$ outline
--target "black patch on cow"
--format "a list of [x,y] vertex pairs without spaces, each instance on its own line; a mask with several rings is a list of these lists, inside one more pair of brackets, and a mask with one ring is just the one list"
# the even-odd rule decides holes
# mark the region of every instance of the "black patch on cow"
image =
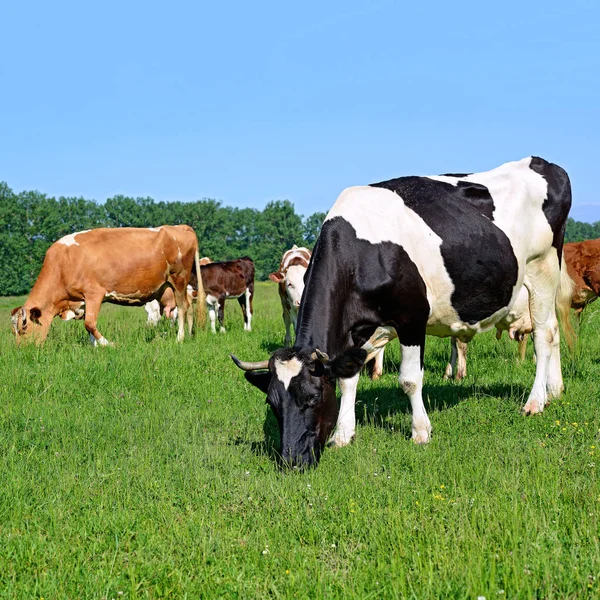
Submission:
[[486,187],[466,182],[467,188],[423,177],[405,177],[371,185],[393,191],[399,195],[407,206],[418,214],[433,231],[442,239],[441,252],[446,268],[455,287],[451,301],[461,320],[472,325],[490,316],[495,312],[509,305],[518,276],[518,263],[507,235],[491,221],[490,215],[494,209],[493,201]]
[[403,345],[422,345],[429,311],[425,284],[416,266],[402,247],[389,241],[376,244],[358,238],[352,225],[341,217],[336,217],[324,223],[305,277],[306,284],[299,314],[296,347],[312,351],[317,347],[334,357],[349,347],[363,345],[380,325],[389,325],[395,328]]
[[444,173],[446,174],[442,174],[442,176],[448,177],[463,178],[467,177],[473,173]]
[[560,264],[562,256],[562,250],[567,217],[570,209],[572,200],[570,180],[566,171],[557,165],[538,157],[532,157],[530,167],[534,171],[539,174],[546,180],[548,187],[547,196],[542,205],[542,209],[551,228],[553,233],[553,245],[557,250]]

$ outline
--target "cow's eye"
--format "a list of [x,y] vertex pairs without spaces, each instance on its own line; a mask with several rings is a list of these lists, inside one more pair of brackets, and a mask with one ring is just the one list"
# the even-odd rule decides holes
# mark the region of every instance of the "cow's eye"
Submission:
[[288,286],[290,289],[294,288],[294,285],[291,283],[289,283]]

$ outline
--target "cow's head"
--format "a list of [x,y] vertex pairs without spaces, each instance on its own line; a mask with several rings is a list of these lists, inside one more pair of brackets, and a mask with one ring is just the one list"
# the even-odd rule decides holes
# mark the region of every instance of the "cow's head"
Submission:
[[285,272],[285,274],[281,272],[274,272],[269,275],[269,279],[277,283],[283,284],[287,296],[289,301],[290,307],[297,309],[299,308],[304,288],[304,276],[306,272],[306,267],[301,265],[291,265]]
[[18,344],[23,339],[27,338],[34,334],[36,329],[40,328],[42,324],[41,321],[42,313],[40,309],[36,307],[29,309],[22,306],[14,308],[11,312],[11,319],[13,330]]
[[285,465],[302,468],[317,464],[326,443],[336,423],[339,409],[335,389],[337,379],[352,377],[358,373],[366,358],[366,351],[358,348],[349,349],[331,360],[327,355],[317,350],[311,354],[292,348],[283,348],[275,352],[268,361],[257,363],[245,363],[232,356],[236,365],[245,371],[245,378],[267,395],[266,401],[271,407],[279,425],[282,458]]

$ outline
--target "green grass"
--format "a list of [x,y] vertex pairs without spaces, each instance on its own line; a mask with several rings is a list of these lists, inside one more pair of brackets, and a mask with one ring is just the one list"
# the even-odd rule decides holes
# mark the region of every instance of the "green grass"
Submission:
[[362,376],[356,404],[359,422],[355,444],[342,449],[327,449],[318,468],[303,474],[279,472],[272,457],[277,444],[277,428],[260,392],[250,386],[228,358],[229,351],[247,360],[260,360],[281,343],[284,332],[275,284],[257,285],[253,333],[243,332],[239,307],[232,301],[226,305],[227,335],[204,333],[177,345],[174,328],[164,324],[154,330],[144,327],[145,310],[104,305],[98,327],[116,346],[92,349],[82,323],[55,321],[46,345],[15,348],[8,315],[20,299],[0,298],[0,597],[5,598],[444,598],[600,598],[599,483],[596,464],[600,457],[598,376],[600,372],[599,312],[587,314],[576,360],[564,357],[566,393],[542,414],[528,419],[518,413],[533,382],[532,348],[525,364],[516,363],[517,345],[486,334],[475,339],[469,350],[469,375],[462,384],[441,380],[450,342],[427,338],[425,391],[434,434],[430,445],[417,447],[410,440],[409,404],[397,385],[398,343],[389,346],[383,379],[375,383]]

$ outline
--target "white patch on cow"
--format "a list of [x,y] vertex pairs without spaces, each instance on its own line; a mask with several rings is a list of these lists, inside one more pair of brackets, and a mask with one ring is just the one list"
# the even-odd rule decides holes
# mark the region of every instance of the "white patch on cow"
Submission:
[[246,312],[247,318],[247,323],[244,323],[244,330],[249,331],[251,331],[251,327],[252,315],[250,309],[250,302],[251,292],[247,289],[246,288],[245,295]]
[[115,290],[105,293],[105,299],[108,301],[114,300],[118,302],[133,304],[140,304],[140,300],[144,298],[144,294],[139,290],[135,292],[128,294],[124,294]]
[[294,357],[287,361],[275,360],[275,369],[277,377],[283,384],[285,389],[287,390],[292,378],[300,373],[302,369],[302,362],[295,357]]
[[68,246],[75,245],[79,245],[77,241],[75,240],[76,236],[77,236],[88,232],[92,230],[82,230],[84,231],[77,232],[64,236],[58,240],[57,244],[58,243]]
[[69,309],[63,313],[62,319],[65,321],[71,320],[75,318],[77,316],[76,315],[74,311]]
[[90,335],[90,341],[93,347],[102,346],[109,346],[114,345],[102,336],[98,339],[97,340],[91,332]]
[[150,231],[157,232],[161,230],[162,228],[162,226],[161,226],[157,228],[151,227],[148,228]]
[[291,307],[297,311],[300,305],[301,300],[304,287],[304,278],[307,268],[301,265],[293,265],[288,268],[285,273],[284,284],[285,288]]
[[187,290],[188,295],[192,295],[194,290],[193,288],[189,283],[186,288]]
[[154,300],[143,305],[148,315],[147,320],[147,324],[152,326],[156,326],[160,320],[161,315],[160,312],[160,305],[158,300]]
[[178,259],[180,259],[181,261],[183,254],[182,256],[181,249],[182,248],[178,247]]

